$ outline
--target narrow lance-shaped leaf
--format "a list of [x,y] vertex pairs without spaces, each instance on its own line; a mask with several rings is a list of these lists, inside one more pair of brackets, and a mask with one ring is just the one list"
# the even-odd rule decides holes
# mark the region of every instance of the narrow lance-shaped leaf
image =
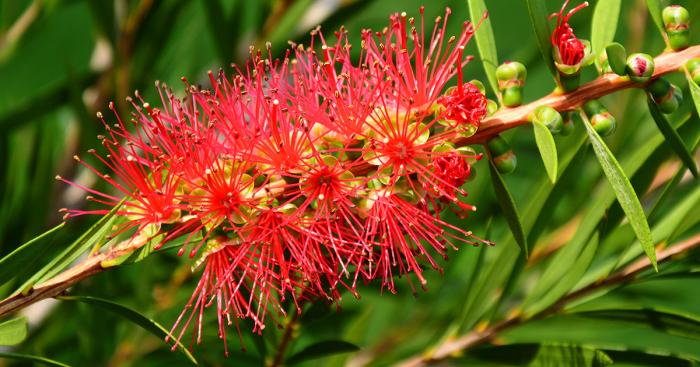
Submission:
[[554,65],[552,55],[552,47],[550,37],[550,33],[548,25],[548,15],[546,4],[544,0],[527,0],[527,4],[530,18],[538,43],[539,48],[546,64],[552,75],[556,77],[557,71]]
[[642,247],[655,269],[657,269],[656,257],[654,245],[650,229],[645,216],[643,208],[629,180],[618,162],[597,132],[593,128],[587,118],[584,118],[584,125],[597,158],[614,191],[619,203],[626,215]]
[[618,43],[614,42],[605,47],[609,65],[613,72],[618,75],[622,76],[626,75],[626,61],[627,57],[625,47]]
[[[83,303],[96,306],[129,320],[136,324],[145,330],[160,338],[164,339],[171,334],[165,328],[155,321],[128,307],[100,298],[85,296],[65,296],[60,298],[61,300],[82,302]],[[185,355],[193,364],[197,364],[196,360],[183,344],[177,341],[177,349]]]
[[325,357],[337,354],[357,351],[359,348],[355,345],[346,341],[336,340],[329,340],[316,343],[306,347],[304,349],[288,358],[286,362],[289,366],[295,364],[318,358]]
[[33,362],[36,364],[46,366],[67,367],[71,367],[71,366],[54,360],[38,356],[14,353],[10,353],[0,352],[0,359],[8,359],[20,361]]
[[28,328],[27,321],[26,317],[21,317],[19,318],[11,319],[4,322],[0,323],[0,346],[11,346],[16,345],[22,342],[26,337]]
[[700,86],[697,85],[687,70],[686,71],[686,76],[688,83],[690,91],[694,104],[698,116],[700,116]]
[[660,0],[646,0],[647,6],[652,19],[657,27],[662,36],[666,39],[665,34],[665,30],[662,18],[662,10]]
[[496,70],[498,63],[497,49],[492,27],[484,0],[468,0],[468,4],[471,18],[474,23],[479,25],[474,35],[487,79],[495,95],[499,96],[498,82],[496,76]]
[[592,49],[596,58],[597,64],[599,60],[597,56],[601,55],[605,47],[613,41],[616,31],[619,18],[621,4],[621,0],[599,0],[594,9],[591,31],[591,41]]
[[26,269],[34,260],[39,251],[48,247],[50,241],[59,230],[63,227],[65,223],[61,223],[55,227],[32,239],[14,250],[9,254],[0,260],[0,285],[3,285],[9,281],[21,271]]
[[557,178],[558,162],[557,155],[557,151],[554,139],[549,129],[543,124],[539,122],[533,121],[533,126],[536,144],[539,150],[543,163],[551,182],[555,183]]
[[499,205],[512,233],[514,238],[526,257],[529,256],[527,243],[519,213],[512,196],[507,188],[503,179],[491,160],[489,166],[491,179]]
[[649,98],[647,98],[647,103],[651,114],[656,124],[673,151],[681,160],[696,178],[698,177],[697,167],[693,157],[674,128],[659,109],[657,105]]

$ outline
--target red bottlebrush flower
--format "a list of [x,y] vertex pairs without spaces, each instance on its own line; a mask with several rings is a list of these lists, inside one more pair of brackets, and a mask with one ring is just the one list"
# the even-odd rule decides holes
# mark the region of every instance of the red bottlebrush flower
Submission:
[[456,122],[458,125],[463,124],[470,124],[478,128],[482,119],[487,115],[487,100],[483,93],[474,85],[470,83],[465,83],[449,90],[444,95],[438,98],[438,102],[442,107],[440,114],[440,118],[447,120],[449,122]]
[[[420,7],[420,24],[417,29],[414,18],[407,19],[406,13],[392,15],[390,19],[390,26],[382,32],[378,32],[373,36],[371,31],[363,31],[363,40],[367,53],[366,64],[371,65],[378,63],[394,83],[395,104],[403,108],[410,108],[416,111],[429,111],[443,91],[445,86],[473,57],[463,57],[463,50],[474,34],[474,28],[471,22],[464,22],[461,34],[457,37],[446,38],[446,25],[452,10],[447,8],[443,19],[437,17],[429,39],[425,35],[424,8]],[[457,82],[462,85],[462,79]]]
[[585,45],[575,35],[572,28],[568,22],[571,16],[580,10],[588,6],[588,2],[582,3],[564,15],[564,12],[570,0],[566,0],[563,5],[559,13],[555,13],[550,16],[550,20],[555,17],[557,18],[556,26],[554,31],[551,36],[552,45],[557,49],[555,51],[564,65],[572,66],[581,63],[585,55]]
[[[109,154],[99,160],[117,176],[113,179],[90,166],[86,166],[127,198],[117,215],[124,223],[118,232],[137,227],[136,237],[145,229],[163,235],[166,240],[187,236],[179,255],[183,254],[191,239],[198,238],[188,255],[203,264],[203,274],[191,298],[173,328],[179,340],[194,320],[196,342],[200,342],[204,309],[216,308],[220,337],[225,341],[225,327],[241,317],[253,321],[253,332],[260,332],[268,319],[284,314],[283,302],[289,300],[300,310],[304,301],[323,299],[339,303],[343,287],[357,297],[356,282],[379,279],[383,287],[395,292],[393,275],[414,275],[425,286],[424,267],[440,268],[434,256],[444,256],[448,247],[486,242],[440,218],[443,208],[456,206],[460,213],[475,209],[461,200],[467,194],[462,187],[472,172],[468,159],[479,158],[466,148],[452,145],[458,135],[476,129],[486,114],[486,97],[473,85],[462,81],[462,69],[470,59],[462,54],[475,29],[466,21],[460,37],[445,38],[445,27],[450,11],[436,21],[429,40],[424,32],[422,7],[420,29],[404,14],[391,16],[390,27],[381,33],[364,32],[359,65],[352,62],[345,30],[338,32],[333,46],[318,31],[314,32],[311,49],[298,46],[278,60],[251,49],[251,60],[242,68],[236,68],[233,77],[210,73],[211,90],[202,90],[187,83],[187,97],[180,101],[167,88],[158,88],[163,107],[154,108],[139,98],[140,105],[134,103],[133,126],[127,126],[119,119],[115,127],[105,125],[110,137],[102,139]],[[121,201],[118,196],[74,184],[95,195],[92,199],[110,207]],[[107,213],[107,209],[92,211],[69,210],[69,215]],[[456,74],[458,87],[445,91],[445,87]]]

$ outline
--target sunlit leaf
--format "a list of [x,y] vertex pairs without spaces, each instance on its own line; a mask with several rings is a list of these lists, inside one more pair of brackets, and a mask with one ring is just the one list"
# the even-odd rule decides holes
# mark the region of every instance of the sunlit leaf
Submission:
[[28,330],[27,320],[26,317],[21,317],[19,318],[11,319],[0,323],[0,346],[11,346],[16,345],[20,343],[26,338]]
[[557,176],[558,162],[557,151],[554,139],[550,131],[544,124],[534,121],[533,125],[536,144],[539,150],[546,171],[552,183],[556,182]]
[[496,76],[496,69],[498,65],[498,57],[495,39],[490,19],[488,17],[484,18],[488,11],[486,6],[484,0],[468,0],[468,4],[471,18],[473,23],[477,25],[481,22],[474,35],[487,79],[495,95],[498,96],[499,94],[498,82]]
[[548,20],[549,14],[544,0],[527,0],[527,4],[531,23],[535,32],[539,48],[545,63],[552,74],[552,75],[556,77],[557,71],[554,65],[552,55],[552,47],[550,37],[550,33],[548,25]]
[[595,6],[591,29],[591,44],[593,52],[596,57],[596,62],[600,61],[597,56],[601,55],[606,46],[611,43],[614,39],[618,24],[621,4],[621,0],[599,0]]

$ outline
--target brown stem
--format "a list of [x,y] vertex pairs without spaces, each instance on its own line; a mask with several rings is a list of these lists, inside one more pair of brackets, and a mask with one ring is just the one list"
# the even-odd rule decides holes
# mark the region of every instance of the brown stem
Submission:
[[292,318],[288,322],[285,327],[284,333],[280,342],[278,346],[277,351],[273,360],[269,367],[278,367],[284,365],[284,358],[286,351],[294,337],[295,330],[298,325],[298,319],[300,315],[300,311],[294,311]]
[[[651,262],[646,257],[637,261],[599,282],[593,283],[561,298],[549,307],[528,318],[518,315],[514,315],[481,331],[474,331],[457,339],[446,342],[436,347],[434,352],[427,356],[417,356],[406,360],[398,365],[402,367],[410,367],[423,366],[444,360],[457,353],[485,343],[493,339],[499,332],[512,327],[520,325],[528,320],[541,318],[557,312],[571,302],[600,289],[631,282],[640,273],[651,268]],[[700,234],[698,234],[662,251],[658,252],[657,262],[662,263],[679,254],[695,248],[700,247]]]

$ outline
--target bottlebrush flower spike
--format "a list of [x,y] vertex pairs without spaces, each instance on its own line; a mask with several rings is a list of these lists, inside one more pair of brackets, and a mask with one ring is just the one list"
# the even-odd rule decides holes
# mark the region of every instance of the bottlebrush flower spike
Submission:
[[[390,17],[390,26],[383,31],[374,33],[368,30],[363,31],[364,46],[367,52],[366,63],[370,65],[378,63],[394,83],[395,87],[393,91],[397,105],[403,108],[410,108],[420,112],[428,111],[435,103],[449,81],[471,60],[471,56],[464,57],[463,50],[475,32],[472,22],[464,21],[461,34],[457,37],[446,37],[446,25],[452,10],[446,8],[445,16],[436,18],[429,40],[425,32],[424,8],[420,7],[420,23],[416,29],[415,18],[408,19],[406,13],[395,14]],[[463,83],[460,77],[459,86]]]
[[[117,214],[124,221],[117,233],[132,230],[132,237],[160,235],[167,241],[181,236],[187,239],[178,254],[194,258],[193,270],[203,267],[203,273],[193,295],[172,329],[178,341],[193,324],[195,341],[200,342],[205,309],[216,308],[220,336],[226,344],[225,327],[240,318],[252,320],[254,333],[260,331],[292,304],[299,312],[304,302],[319,300],[339,303],[344,288],[358,298],[357,283],[379,280],[384,288],[395,292],[394,275],[414,276],[425,286],[424,267],[440,268],[435,256],[445,257],[447,249],[462,244],[489,244],[471,233],[441,219],[440,214],[446,207],[464,217],[476,208],[461,201],[468,194],[462,187],[472,174],[472,165],[481,155],[451,143],[475,132],[486,113],[486,98],[476,85],[462,81],[462,69],[471,58],[462,54],[475,29],[466,21],[460,37],[445,39],[446,22],[450,12],[436,22],[429,41],[424,34],[422,7],[420,31],[404,14],[391,16],[390,27],[380,34],[364,30],[359,64],[352,62],[347,35],[342,28],[331,45],[319,30],[313,31],[311,47],[296,46],[279,59],[251,48],[250,60],[229,78],[222,72],[209,74],[211,90],[198,89],[185,80],[187,96],[180,101],[165,87],[158,86],[162,106],[156,109],[137,96],[131,126],[118,119],[114,128],[104,123],[109,135],[102,139],[108,154],[98,160],[115,174],[115,179],[86,163],[87,167],[128,198]],[[72,183],[94,195],[91,200],[112,208],[120,197]],[[68,210],[68,216],[107,213],[103,210]],[[445,90],[446,84],[457,75],[457,87]]]

